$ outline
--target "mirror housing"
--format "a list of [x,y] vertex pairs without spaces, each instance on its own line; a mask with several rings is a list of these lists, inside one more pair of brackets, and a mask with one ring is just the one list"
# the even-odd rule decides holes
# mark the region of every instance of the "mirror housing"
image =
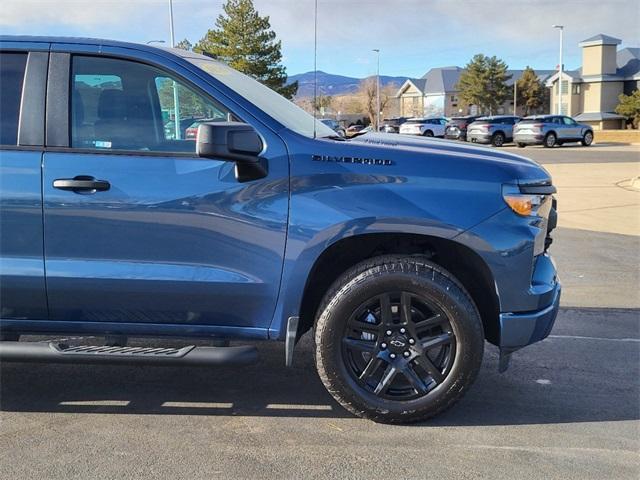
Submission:
[[196,152],[199,157],[236,162],[235,170],[238,181],[243,182],[265,177],[267,173],[267,162],[259,157],[263,149],[262,140],[255,130],[248,124],[240,122],[214,122],[199,124],[196,143]]

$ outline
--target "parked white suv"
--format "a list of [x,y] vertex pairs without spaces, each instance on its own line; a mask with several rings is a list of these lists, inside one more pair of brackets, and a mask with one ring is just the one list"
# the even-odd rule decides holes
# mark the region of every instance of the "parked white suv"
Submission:
[[400,126],[399,134],[419,135],[431,137],[444,137],[447,119],[443,117],[432,117],[430,118],[413,118],[408,120]]

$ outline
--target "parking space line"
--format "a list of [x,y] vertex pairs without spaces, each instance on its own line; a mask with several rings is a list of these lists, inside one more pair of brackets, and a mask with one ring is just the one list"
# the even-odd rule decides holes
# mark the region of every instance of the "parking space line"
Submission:
[[549,338],[568,339],[592,340],[601,341],[624,342],[640,343],[640,339],[630,338],[613,338],[597,337],[583,336],[561,335],[549,335]]

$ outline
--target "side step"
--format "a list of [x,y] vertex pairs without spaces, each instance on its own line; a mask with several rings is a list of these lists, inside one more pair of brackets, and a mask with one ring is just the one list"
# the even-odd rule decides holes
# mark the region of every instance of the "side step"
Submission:
[[0,344],[0,362],[64,363],[109,364],[163,365],[182,366],[243,365],[255,363],[258,358],[256,346],[212,347],[188,346],[179,348],[132,347],[110,346],[68,346],[62,343],[17,342],[3,341]]

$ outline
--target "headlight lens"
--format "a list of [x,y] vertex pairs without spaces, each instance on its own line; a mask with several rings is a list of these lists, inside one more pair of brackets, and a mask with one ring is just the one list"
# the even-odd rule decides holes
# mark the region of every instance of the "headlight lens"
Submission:
[[544,200],[544,195],[518,194],[509,194],[505,193],[503,197],[508,206],[516,213],[523,216],[530,216],[535,214],[537,210]]

